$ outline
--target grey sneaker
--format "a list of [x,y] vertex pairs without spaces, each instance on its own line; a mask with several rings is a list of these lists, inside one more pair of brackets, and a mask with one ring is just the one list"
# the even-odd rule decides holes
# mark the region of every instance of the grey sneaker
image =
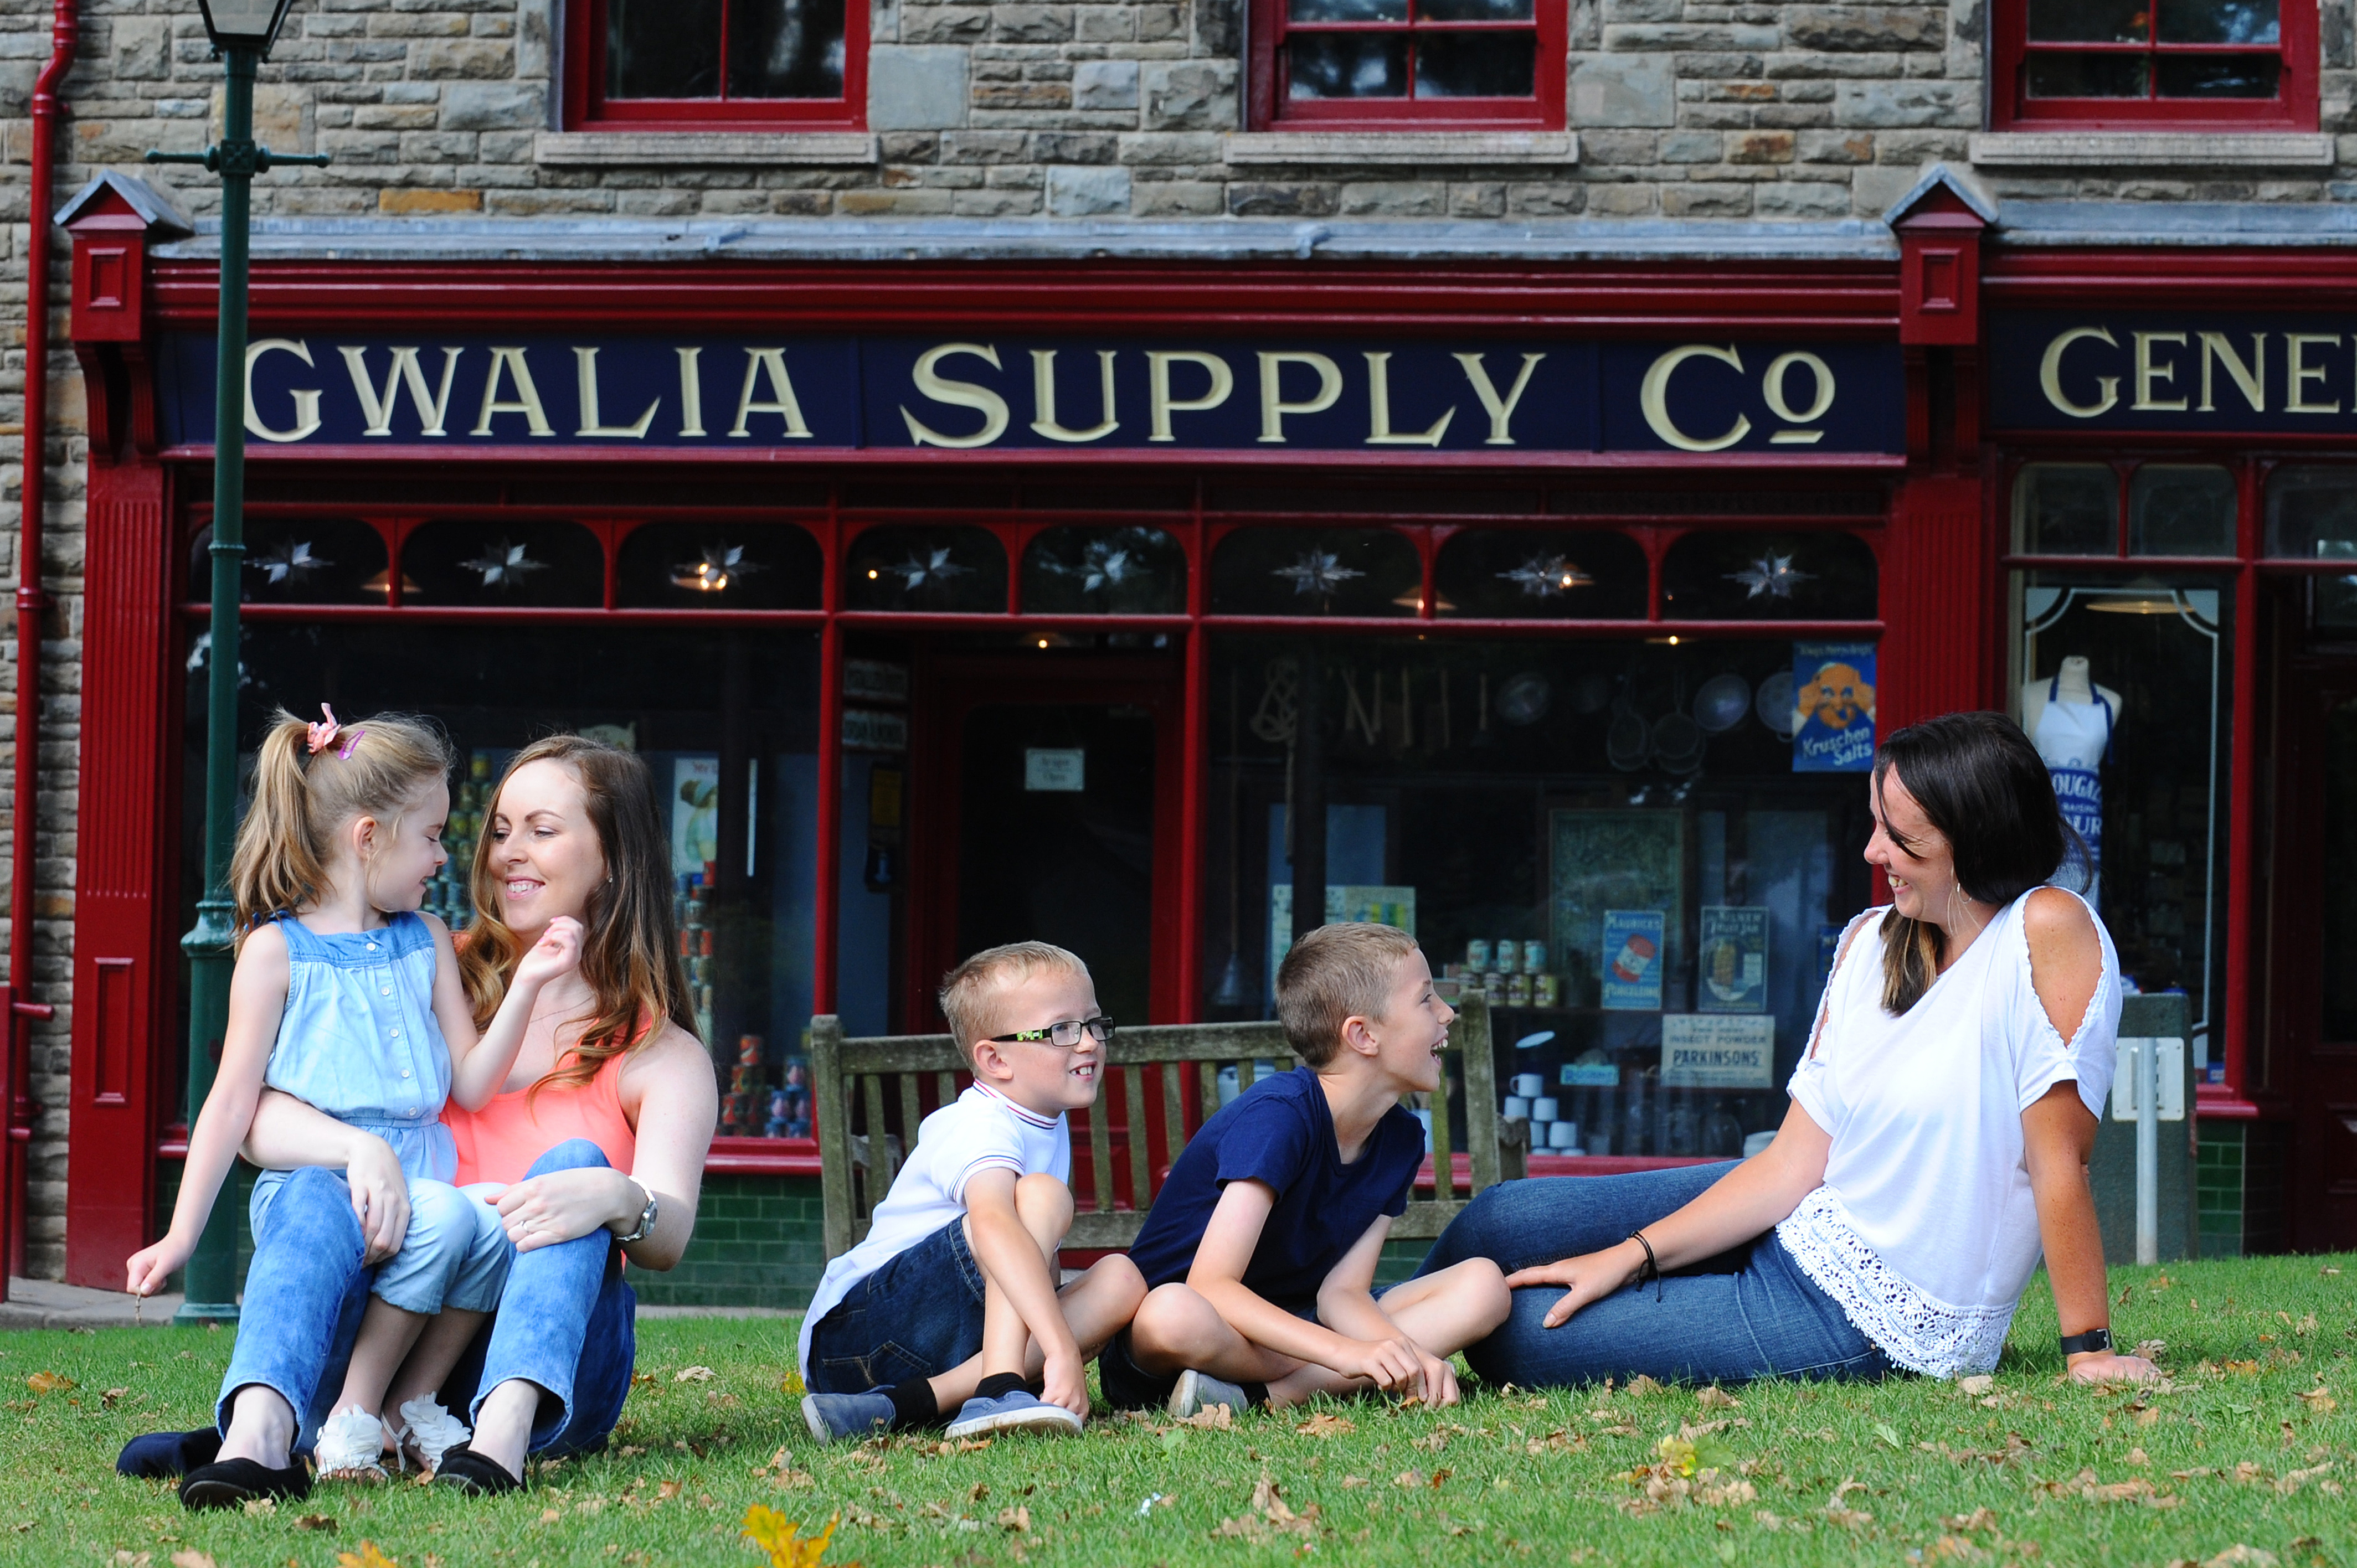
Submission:
[[1064,1407],[1041,1401],[1026,1391],[1017,1390],[995,1399],[971,1398],[963,1404],[956,1420],[947,1427],[946,1435],[952,1439],[966,1439],[1002,1432],[1025,1431],[1045,1434],[1077,1434],[1084,1428],[1083,1419]]
[[1167,1406],[1167,1413],[1174,1419],[1187,1419],[1213,1405],[1227,1405],[1233,1416],[1242,1416],[1247,1409],[1247,1399],[1242,1388],[1197,1370],[1188,1369],[1180,1375]]
[[896,1410],[889,1396],[878,1391],[857,1394],[806,1393],[801,1407],[809,1431],[818,1443],[864,1439],[890,1430]]

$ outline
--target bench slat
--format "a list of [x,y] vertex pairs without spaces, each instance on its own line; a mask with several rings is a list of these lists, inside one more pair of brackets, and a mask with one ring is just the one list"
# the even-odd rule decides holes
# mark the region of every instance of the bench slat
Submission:
[[1157,1069],[1165,1123],[1168,1157],[1174,1165],[1187,1142],[1184,1122],[1182,1097],[1183,1069],[1176,1062],[1162,1064]]
[[867,1138],[869,1152],[866,1214],[870,1216],[888,1195],[898,1170],[888,1134],[882,1079],[870,1073],[861,1079],[868,1130]]
[[1127,1144],[1130,1166],[1130,1185],[1134,1210],[1143,1213],[1150,1205],[1151,1163],[1143,1081],[1146,1068],[1134,1066],[1123,1071],[1127,1122]]
[[1115,1208],[1110,1131],[1108,1123],[1106,1096],[1101,1091],[1096,1102],[1087,1111],[1092,1176],[1094,1208],[1100,1212],[1111,1212]]

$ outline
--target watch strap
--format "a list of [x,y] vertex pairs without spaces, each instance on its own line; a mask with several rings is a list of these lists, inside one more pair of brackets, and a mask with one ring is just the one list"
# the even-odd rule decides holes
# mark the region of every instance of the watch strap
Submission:
[[634,1230],[617,1238],[619,1244],[628,1245],[643,1240],[653,1229],[659,1216],[659,1199],[651,1191],[641,1187],[640,1190],[646,1194],[646,1201]]
[[2107,1327],[2097,1327],[2074,1336],[2062,1337],[2060,1340],[2061,1350],[2067,1356],[2082,1353],[2109,1351],[2112,1348],[2112,1338]]

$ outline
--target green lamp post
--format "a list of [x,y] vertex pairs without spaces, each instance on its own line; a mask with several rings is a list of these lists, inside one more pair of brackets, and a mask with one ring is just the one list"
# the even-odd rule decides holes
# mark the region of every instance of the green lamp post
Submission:
[[[146,153],[149,163],[200,164],[222,178],[210,641],[204,834],[204,889],[194,927],[181,941],[189,961],[190,1014],[188,1117],[192,1126],[215,1078],[226,1022],[232,962],[232,911],[227,875],[236,823],[238,672],[242,518],[251,181],[277,164],[326,165],[326,156],[275,154],[253,140],[253,98],[257,68],[274,42],[294,0],[199,0],[207,33],[226,70],[223,128],[220,142],[201,154]],[[175,1320],[182,1325],[237,1320],[234,1206],[218,1203],[185,1273],[185,1303]]]

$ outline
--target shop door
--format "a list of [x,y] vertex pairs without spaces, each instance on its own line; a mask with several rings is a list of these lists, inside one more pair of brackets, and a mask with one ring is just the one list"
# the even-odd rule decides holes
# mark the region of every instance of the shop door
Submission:
[[1089,964],[1102,1009],[1123,1024],[1168,1020],[1178,1015],[1178,834],[1182,807],[1182,671],[1176,662],[964,660],[936,664],[920,687],[911,849],[916,897],[910,913],[909,1026],[944,1027],[931,993],[943,972],[967,953],[1006,942],[1039,939],[1071,950]]
[[2276,1015],[2287,1057],[2295,1125],[2287,1200],[2287,1240],[2298,1251],[2357,1248],[2357,664],[2335,661],[2296,668],[2287,687],[2291,698],[2282,775],[2287,808],[2279,817],[2284,832],[2276,845],[2276,986],[2286,1006]]

